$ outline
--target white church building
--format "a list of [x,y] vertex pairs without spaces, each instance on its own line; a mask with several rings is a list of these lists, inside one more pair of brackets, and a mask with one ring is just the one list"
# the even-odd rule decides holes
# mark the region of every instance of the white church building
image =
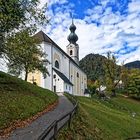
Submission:
[[41,41],[41,46],[43,50],[47,55],[47,59],[49,60],[50,64],[47,65],[47,68],[50,75],[45,78],[43,76],[40,72],[30,73],[28,77],[28,81],[31,82],[35,81],[37,84],[38,85],[44,88],[48,89],[57,93],[62,93],[67,92],[74,95],[83,96],[85,95],[85,92],[87,88],[87,75],[80,69],[79,64],[79,45],[75,42],[78,40],[78,36],[75,33],[76,27],[73,22],[72,23],[69,29],[70,29],[71,32],[69,36],[68,37],[69,44],[70,45],[66,46],[67,53],[62,50],[55,42],[42,31],[41,31],[34,35],[36,37]]

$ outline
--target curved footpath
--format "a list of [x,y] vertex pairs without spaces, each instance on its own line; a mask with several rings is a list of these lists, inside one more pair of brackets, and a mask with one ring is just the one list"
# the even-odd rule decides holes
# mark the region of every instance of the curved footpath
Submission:
[[56,120],[60,117],[64,115],[68,112],[72,110],[73,106],[71,102],[64,96],[60,96],[59,98],[59,102],[55,109],[51,111],[50,111],[38,118],[30,124],[27,126],[23,128],[19,128],[12,132],[8,138],[0,138],[0,140],[37,140],[37,139],[42,132],[47,128],[48,128],[51,123]]

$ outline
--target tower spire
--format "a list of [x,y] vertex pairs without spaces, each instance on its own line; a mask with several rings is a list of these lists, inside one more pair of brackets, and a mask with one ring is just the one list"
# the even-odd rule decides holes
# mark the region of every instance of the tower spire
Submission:
[[68,39],[69,43],[70,42],[68,46],[67,47],[67,52],[72,59],[78,64],[79,64],[79,45],[76,43],[78,39],[78,37],[75,32],[76,28],[76,25],[75,27],[72,13],[70,13],[71,17],[72,21],[71,19],[72,22],[69,28],[70,32],[70,33],[67,39]]
[[73,14],[71,12],[72,24],[74,24],[73,19]]
[[76,26],[74,25],[73,16],[71,12],[72,23],[69,28],[69,29],[71,32],[68,37],[69,38],[67,38],[70,43],[75,44],[76,44],[77,39],[78,41],[78,36],[75,34]]

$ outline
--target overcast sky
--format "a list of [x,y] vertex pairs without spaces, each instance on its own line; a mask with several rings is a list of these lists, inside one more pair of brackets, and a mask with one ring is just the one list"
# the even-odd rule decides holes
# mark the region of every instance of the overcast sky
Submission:
[[140,0],[83,0],[40,0],[42,5],[47,2],[48,4],[48,8],[46,11],[46,15],[49,17],[50,21],[49,25],[41,28],[44,32],[48,34],[63,50],[66,50],[66,46],[68,45],[67,36],[70,34],[69,27],[71,23],[71,18],[70,13],[73,13],[74,20],[74,24],[75,24],[77,28],[76,33],[78,35],[79,39],[77,42],[80,48],[80,59],[86,55],[90,53],[98,53],[104,55],[109,51],[114,52],[120,64],[121,61],[130,62],[136,60],[140,60]]

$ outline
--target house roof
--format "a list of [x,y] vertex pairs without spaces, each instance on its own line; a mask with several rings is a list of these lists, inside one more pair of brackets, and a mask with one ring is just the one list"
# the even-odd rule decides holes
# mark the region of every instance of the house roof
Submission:
[[33,36],[36,37],[40,40],[38,41],[42,41],[50,43],[57,47],[60,51],[68,57],[78,68],[80,68],[80,70],[84,73],[86,72],[83,72],[79,66],[70,56],[57,45],[53,40],[42,31],[40,31]]
[[56,73],[64,82],[73,86],[73,85],[70,81],[64,74],[57,70],[53,68],[53,69]]

